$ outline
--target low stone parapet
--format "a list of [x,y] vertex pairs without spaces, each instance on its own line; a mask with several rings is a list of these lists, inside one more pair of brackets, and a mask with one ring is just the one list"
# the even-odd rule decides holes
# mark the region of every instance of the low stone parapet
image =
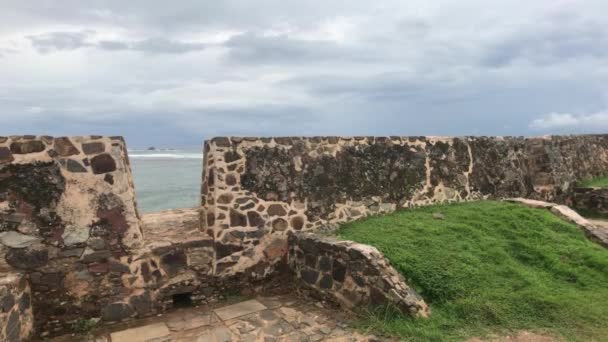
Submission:
[[398,271],[393,268],[388,260],[374,247],[349,241],[342,241],[332,238],[301,232],[289,235],[289,247],[288,262],[302,286],[320,296],[336,302],[349,309],[378,306],[388,304],[394,305],[405,313],[426,317],[430,314],[429,308],[422,298],[408,285]]
[[33,333],[33,316],[31,290],[25,275],[16,273],[5,273],[0,275],[0,341],[14,342],[25,341],[29,339]]
[[608,189],[604,188],[581,187],[579,188],[575,188],[571,195],[570,201],[571,201],[573,208],[593,216],[604,217],[608,217]]

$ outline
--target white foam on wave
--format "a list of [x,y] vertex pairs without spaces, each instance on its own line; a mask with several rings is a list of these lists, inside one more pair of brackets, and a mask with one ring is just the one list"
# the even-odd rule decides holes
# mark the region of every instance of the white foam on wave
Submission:
[[151,153],[149,154],[129,154],[129,158],[138,158],[155,159],[153,158],[160,159],[203,159],[202,153],[199,154],[195,153],[184,153],[180,154],[162,153]]

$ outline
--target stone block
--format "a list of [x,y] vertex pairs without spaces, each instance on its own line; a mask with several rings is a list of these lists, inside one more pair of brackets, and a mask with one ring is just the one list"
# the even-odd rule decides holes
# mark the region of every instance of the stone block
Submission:
[[267,309],[263,304],[256,300],[249,300],[243,302],[219,308],[214,310],[214,313],[218,315],[219,318],[225,321],[257,312]]
[[165,323],[156,323],[140,327],[132,328],[112,333],[110,335],[112,342],[139,342],[158,341],[162,341],[168,339],[170,335],[170,331]]

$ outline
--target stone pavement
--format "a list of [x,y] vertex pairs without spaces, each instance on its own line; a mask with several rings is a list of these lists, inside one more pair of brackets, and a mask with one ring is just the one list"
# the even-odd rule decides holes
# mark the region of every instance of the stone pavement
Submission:
[[328,308],[313,300],[282,295],[238,301],[232,304],[225,304],[214,308],[208,307],[196,307],[179,309],[164,315],[103,328],[92,332],[87,336],[65,336],[53,339],[54,342],[78,341],[106,342],[185,342],[276,341],[381,341],[377,337],[359,333],[347,325],[350,317],[344,312]]

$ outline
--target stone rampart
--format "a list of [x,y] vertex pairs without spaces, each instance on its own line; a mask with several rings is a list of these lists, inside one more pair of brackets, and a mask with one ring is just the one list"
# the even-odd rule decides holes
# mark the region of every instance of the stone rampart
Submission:
[[579,136],[551,136],[535,138],[503,137],[314,137],[252,138],[222,137],[209,140],[205,143],[204,170],[201,202],[206,211],[204,226],[209,235],[213,236],[216,250],[215,269],[220,274],[243,272],[261,278],[273,272],[274,266],[280,263],[288,231],[309,231],[403,208],[440,202],[495,198],[521,197],[560,202],[566,201],[575,182],[605,173],[608,168],[608,135],[584,135]]

